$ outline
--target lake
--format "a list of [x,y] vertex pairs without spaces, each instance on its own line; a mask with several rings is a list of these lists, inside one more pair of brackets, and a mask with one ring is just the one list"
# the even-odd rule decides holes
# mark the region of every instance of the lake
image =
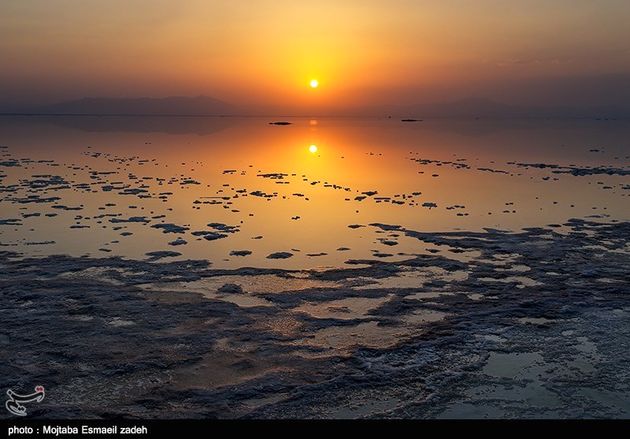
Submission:
[[0,334],[0,349],[10,361],[0,362],[0,375],[9,389],[45,386],[46,400],[28,407],[30,416],[62,418],[416,418],[630,418],[630,309],[627,298],[630,275],[630,122],[609,120],[476,120],[436,119],[408,122],[387,118],[272,118],[0,116],[0,293],[4,325]]
[[[630,124],[626,121],[569,120],[431,120],[404,123],[397,119],[290,118],[287,127],[268,124],[276,119],[256,118],[58,116],[54,117],[0,117],[1,172],[1,219],[15,221],[0,228],[2,246],[32,255],[65,254],[95,256],[117,255],[142,259],[146,253],[165,251],[180,253],[176,258],[208,259],[216,267],[232,268],[241,266],[299,268],[338,267],[349,259],[376,257],[391,261],[428,250],[412,239],[385,233],[369,224],[399,225],[417,231],[482,230],[486,228],[517,231],[523,228],[560,224],[571,218],[629,220]],[[285,259],[267,259],[278,252],[292,255]]]

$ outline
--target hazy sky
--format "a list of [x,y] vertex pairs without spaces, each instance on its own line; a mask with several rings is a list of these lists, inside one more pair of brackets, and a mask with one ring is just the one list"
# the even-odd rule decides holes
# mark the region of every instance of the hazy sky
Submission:
[[[472,96],[482,96],[517,104],[599,104],[627,102],[630,98],[630,0],[449,0],[431,1],[409,0],[105,0],[0,0],[0,107],[57,101],[87,96],[132,96],[207,95],[240,105],[281,109],[339,108],[396,103],[420,103]],[[314,77],[322,83],[316,91],[309,88],[307,82]]]

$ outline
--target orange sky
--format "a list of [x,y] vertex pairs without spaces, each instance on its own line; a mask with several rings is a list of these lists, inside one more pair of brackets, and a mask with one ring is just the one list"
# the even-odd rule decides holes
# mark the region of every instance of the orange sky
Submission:
[[[220,1],[115,0],[101,1],[57,0],[4,0],[0,5],[0,98],[6,103],[46,102],[89,96],[126,96],[209,95],[238,105],[292,110],[304,108],[337,108],[398,102],[413,103],[495,93],[494,98],[527,100],[531,93],[513,94],[511,84],[561,81],[566,77],[596,81],[605,76],[630,74],[630,2],[623,0],[594,1],[576,0],[488,0],[472,1],[362,0],[338,1],[242,0]],[[315,91],[307,86],[311,78],[319,79],[321,86]]]

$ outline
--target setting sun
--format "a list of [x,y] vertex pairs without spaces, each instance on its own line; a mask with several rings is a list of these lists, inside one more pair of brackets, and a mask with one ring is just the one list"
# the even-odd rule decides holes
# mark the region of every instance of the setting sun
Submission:
[[[158,438],[161,425],[189,436],[212,429],[216,419],[259,420],[272,428],[276,418],[314,423],[370,419],[394,428],[407,422],[491,420],[504,425],[542,419],[630,419],[630,10],[630,0],[0,0],[0,103],[0,303],[2,310],[0,349],[17,362],[0,361],[0,412],[10,434],[132,434]],[[135,424],[117,426],[130,417]]]

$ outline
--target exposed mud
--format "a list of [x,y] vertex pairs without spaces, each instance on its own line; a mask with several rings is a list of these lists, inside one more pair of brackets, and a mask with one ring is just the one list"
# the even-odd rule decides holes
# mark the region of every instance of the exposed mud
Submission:
[[27,389],[38,383],[46,387],[46,400],[28,409],[35,417],[267,418],[330,418],[383,417],[403,418],[496,417],[630,417],[630,308],[627,297],[630,274],[630,222],[602,223],[574,219],[558,227],[534,228],[515,233],[501,231],[424,233],[384,224],[365,226],[417,239],[419,247],[428,243],[465,252],[467,259],[456,253],[410,255],[397,262],[370,259],[351,261],[344,268],[304,271],[253,268],[215,269],[206,261],[171,261],[158,254],[147,260],[59,256],[33,258],[10,252],[0,252],[0,306],[3,318],[0,337],[2,388]]

